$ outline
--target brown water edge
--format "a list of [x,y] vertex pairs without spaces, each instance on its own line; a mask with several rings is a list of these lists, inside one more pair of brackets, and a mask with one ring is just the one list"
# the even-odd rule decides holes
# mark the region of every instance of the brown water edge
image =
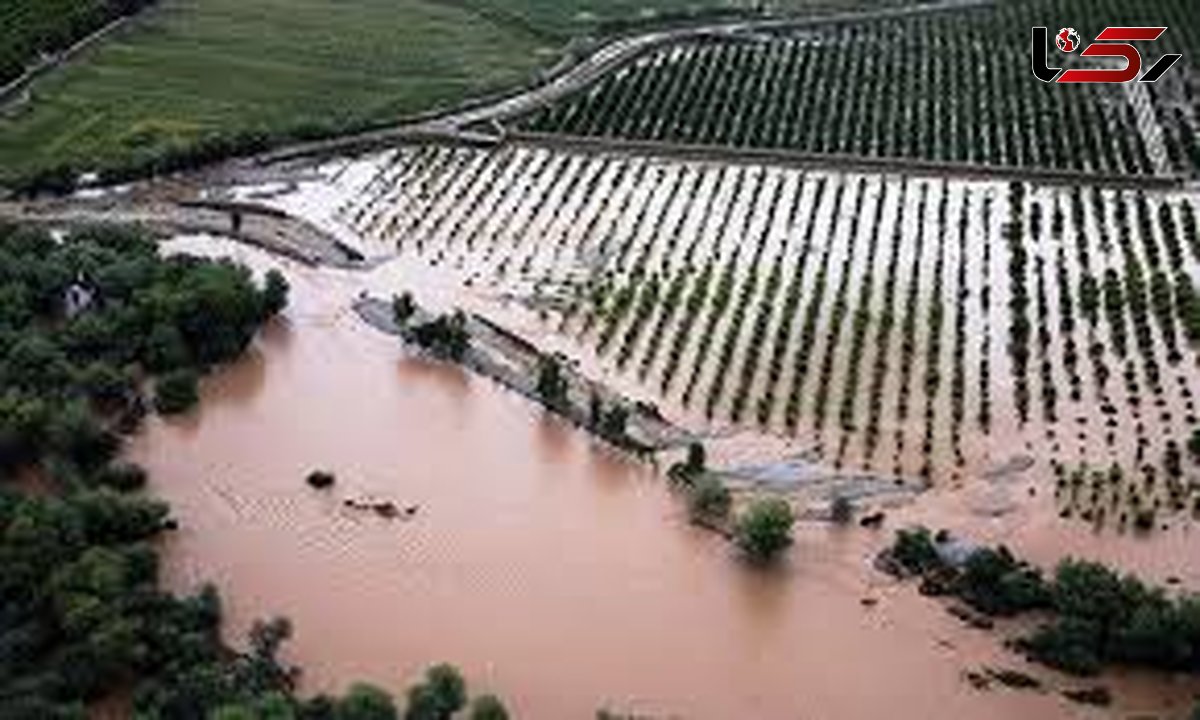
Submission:
[[[265,331],[248,358],[205,381],[203,410],[181,421],[152,420],[128,451],[153,472],[153,491],[171,502],[183,528],[166,543],[164,572],[169,586],[184,591],[210,580],[221,586],[227,607],[227,637],[236,642],[255,618],[282,613],[296,621],[297,635],[286,655],[305,667],[304,691],[339,690],[359,678],[400,691],[431,663],[446,660],[462,666],[474,689],[497,691],[524,718],[588,718],[598,706],[687,718],[1049,718],[1098,716],[1050,694],[972,690],[960,673],[984,665],[1030,669],[1000,646],[1000,636],[967,629],[908,585],[898,585],[870,568],[870,557],[891,534],[803,525],[785,565],[771,574],[745,569],[721,539],[691,527],[653,469],[614,455],[520,398],[452,368],[404,358],[396,343],[360,325],[348,305],[368,279],[342,272],[310,270],[251,250],[208,243],[260,269],[281,265],[293,283],[293,304],[284,319]],[[1121,676],[1115,681],[1123,710],[1184,712],[1189,688],[1165,679]],[[421,506],[414,521],[390,521],[344,509],[340,499],[364,495]],[[954,495],[906,510],[905,517],[973,524]],[[337,472],[340,484],[328,495],[307,489],[302,477],[317,466]]]

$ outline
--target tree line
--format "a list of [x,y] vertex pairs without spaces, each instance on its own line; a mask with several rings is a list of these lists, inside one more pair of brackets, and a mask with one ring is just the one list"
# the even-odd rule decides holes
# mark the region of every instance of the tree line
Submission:
[[[90,227],[61,236],[31,227],[0,226],[0,717],[15,720],[79,720],[92,703],[112,697],[128,698],[134,717],[161,719],[385,720],[401,717],[395,700],[379,688],[355,684],[345,695],[299,698],[295,693],[299,669],[279,660],[279,650],[293,630],[286,618],[256,622],[243,652],[224,647],[220,638],[221,601],[211,585],[190,596],[176,596],[160,588],[157,537],[177,526],[166,505],[137,492],[147,481],[144,469],[116,460],[122,440],[150,409],[141,388],[155,387],[152,406],[166,413],[185,409],[197,400],[195,378],[243,353],[261,326],[287,304],[288,285],[281,273],[269,273],[260,287],[246,268],[224,261],[159,255],[152,239],[129,228]],[[468,706],[466,685],[456,668],[439,664],[408,691],[405,720],[446,720]],[[502,720],[509,715],[498,698],[483,694],[470,705],[471,720]],[[11,480],[31,471],[43,480],[46,491],[25,490]]]
[[7,0],[0,12],[0,85],[10,82],[22,74],[28,64],[40,54],[56,53],[63,50],[114,19],[136,13],[155,0]]
[[1196,672],[1200,667],[1200,596],[1186,593],[1171,593],[1100,563],[1069,558],[1061,561],[1048,578],[1041,570],[1021,560],[1005,547],[975,549],[961,562],[952,562],[944,549],[950,537],[943,533],[933,534],[923,527],[900,531],[887,554],[903,574],[920,575],[924,594],[956,596],[979,612],[993,616],[1013,616],[1037,610],[1043,618],[1031,633],[1019,639],[1014,645],[1032,659],[1074,675],[1094,675],[1107,666],[1120,665],[1178,672]]

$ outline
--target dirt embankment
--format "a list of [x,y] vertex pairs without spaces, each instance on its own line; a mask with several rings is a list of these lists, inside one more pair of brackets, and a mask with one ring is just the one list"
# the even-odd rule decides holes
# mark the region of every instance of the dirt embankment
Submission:
[[[692,434],[668,421],[652,404],[631,402],[612,388],[586,377],[569,361],[557,357],[566,386],[565,401],[550,409],[574,423],[635,454],[643,455],[684,446],[695,438]],[[537,388],[539,368],[549,357],[527,341],[484,317],[471,313],[466,315],[466,329],[470,337],[469,346],[459,362],[465,367],[541,404],[545,404]],[[355,302],[354,309],[365,322],[380,331],[400,337],[407,335],[395,321],[391,301],[365,296]],[[595,402],[608,413],[614,408],[623,408],[627,412],[624,431],[618,436],[597,431],[592,409]],[[419,326],[435,319],[427,311],[416,309],[408,322],[409,327]]]
[[327,265],[337,267],[355,267],[362,261],[361,255],[311,223],[271,208],[250,203],[236,203],[158,199],[150,201],[108,197],[101,199],[68,198],[59,200],[27,202],[0,202],[0,221],[68,226],[95,224],[129,224],[141,226],[156,234],[209,234],[229,237],[310,265]]

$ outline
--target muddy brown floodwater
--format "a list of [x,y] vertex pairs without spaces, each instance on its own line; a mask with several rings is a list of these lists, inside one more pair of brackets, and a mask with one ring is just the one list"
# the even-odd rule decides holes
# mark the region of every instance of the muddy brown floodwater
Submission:
[[[692,528],[652,467],[627,461],[481,378],[405,356],[396,342],[363,326],[348,307],[367,276],[307,268],[225,243],[207,241],[189,246],[230,253],[259,270],[280,265],[293,283],[293,302],[285,317],[266,330],[248,357],[205,381],[202,411],[179,421],[152,420],[132,444],[129,454],[152,470],[154,491],[171,502],[182,528],[165,543],[165,573],[172,588],[190,591],[206,580],[219,584],[227,607],[227,635],[235,643],[254,619],[279,613],[293,619],[297,631],[286,657],[304,666],[303,691],[339,691],[360,678],[400,692],[430,664],[444,660],[461,666],[474,690],[498,692],[522,718],[590,718],[598,708],[684,718],[957,718],[969,719],[1098,717],[1050,692],[976,691],[961,676],[983,665],[1031,669],[1002,647],[998,635],[969,630],[928,599],[870,569],[870,556],[891,534],[804,525],[784,566],[771,573],[743,568],[723,539]],[[1183,710],[1183,693],[1141,680],[1120,695],[1125,710]],[[419,507],[414,518],[390,520],[344,507],[344,499],[376,498]],[[309,490],[303,478],[314,467],[335,471],[339,484],[329,492]]]

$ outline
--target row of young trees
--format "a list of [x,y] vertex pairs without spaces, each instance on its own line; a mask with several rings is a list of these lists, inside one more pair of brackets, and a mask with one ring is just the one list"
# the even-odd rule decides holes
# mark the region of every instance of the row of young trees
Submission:
[[[522,125],[530,130],[578,135],[884,157],[897,157],[1117,173],[1156,173],[1163,168],[1193,174],[1200,160],[1195,141],[1196,117],[1176,107],[1191,100],[1191,90],[1179,72],[1148,93],[1150,119],[1142,117],[1119,86],[1030,83],[1026,45],[994,32],[996,27],[1027,27],[1044,22],[1045,6],[1019,3],[814,27],[777,32],[759,43],[707,40],[661,48],[612,73],[578,95],[534,113]],[[1104,10],[1135,25],[1153,23],[1172,27],[1172,44],[1185,47],[1185,58],[1193,56],[1195,35],[1183,28],[1196,14],[1177,0],[1156,0],[1134,7],[1106,1]],[[1058,1],[1061,16],[1085,16],[1098,11],[1081,0]],[[1158,125],[1166,156],[1145,141],[1141,131],[1148,121]],[[1101,28],[1079,28],[1090,39]]]
[[[1189,352],[1189,328],[1200,326],[1200,307],[1186,265],[1200,254],[1193,209],[1186,199],[1079,187],[1056,192],[1012,182],[1006,191],[991,185],[801,173],[768,167],[659,162],[644,158],[578,155],[520,148],[490,152],[417,148],[381,172],[342,214],[351,224],[476,279],[484,275],[502,292],[533,292],[530,301],[551,325],[663,395],[713,420],[814,434],[821,449],[830,414],[838,413],[829,458],[843,462],[861,439],[862,459],[872,464],[885,436],[895,472],[918,472],[946,448],[959,466],[966,463],[964,432],[989,432],[998,413],[1015,411],[1017,424],[1038,421],[1059,453],[1058,423],[1084,401],[1112,407],[1108,378],[1121,373],[1128,396],[1150,389],[1157,404],[1168,367]],[[1014,391],[998,406],[993,400],[993,366],[1012,374]],[[1101,416],[1113,453],[1119,414]],[[993,331],[1004,333],[1003,356],[993,351]],[[909,427],[918,407],[923,423]],[[519,267],[517,277],[496,269]]]

